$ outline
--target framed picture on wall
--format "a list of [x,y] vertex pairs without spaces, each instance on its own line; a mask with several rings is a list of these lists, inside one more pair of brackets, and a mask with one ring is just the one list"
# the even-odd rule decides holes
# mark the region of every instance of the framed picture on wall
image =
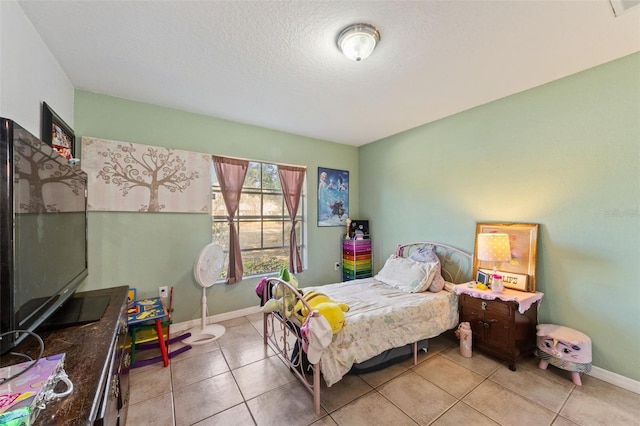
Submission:
[[522,223],[477,223],[474,248],[473,265],[473,277],[479,271],[491,274],[494,267],[494,262],[478,260],[478,235],[495,233],[508,235],[511,261],[499,262],[495,265],[498,271],[502,273],[504,286],[522,291],[535,292],[535,284],[538,224]]
[[349,213],[349,172],[347,171],[318,167],[318,200],[317,204],[318,222],[318,227],[345,226]]
[[41,140],[51,146],[68,160],[75,158],[75,136],[73,131],[49,106],[46,102],[43,102],[42,115]]

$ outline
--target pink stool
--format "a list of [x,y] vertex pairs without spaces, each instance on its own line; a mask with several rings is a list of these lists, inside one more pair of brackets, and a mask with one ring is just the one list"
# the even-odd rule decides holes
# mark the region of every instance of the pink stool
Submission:
[[585,334],[576,330],[567,327],[551,324],[539,324],[537,327],[537,344],[536,355],[540,357],[539,368],[544,370],[550,364],[565,370],[571,371],[572,379],[573,383],[578,386],[582,386],[580,373],[585,373],[590,371],[592,358],[591,339]]

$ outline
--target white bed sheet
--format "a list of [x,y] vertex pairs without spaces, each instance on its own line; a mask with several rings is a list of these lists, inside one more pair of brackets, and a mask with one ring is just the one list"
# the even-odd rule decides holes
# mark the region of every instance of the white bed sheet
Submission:
[[445,290],[440,292],[406,293],[388,286],[372,278],[366,278],[347,282],[314,287],[306,287],[304,291],[313,290],[321,291],[335,301],[349,304],[350,310],[345,315],[347,324],[338,334],[334,335],[331,345],[322,352],[321,359],[321,369],[326,385],[330,386],[339,381],[351,368],[353,364],[365,361],[389,349],[402,346],[423,339],[434,337],[458,325],[458,297],[452,292]]

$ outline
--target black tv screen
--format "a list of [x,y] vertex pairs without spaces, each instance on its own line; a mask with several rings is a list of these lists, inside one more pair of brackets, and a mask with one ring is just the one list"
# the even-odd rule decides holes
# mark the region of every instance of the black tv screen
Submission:
[[0,157],[8,173],[2,173],[0,195],[1,201],[0,252],[2,259],[0,274],[0,308],[1,330],[5,334],[0,342],[2,354],[18,343],[27,335],[12,332],[18,330],[32,331],[55,312],[75,291],[88,274],[87,249],[87,176],[78,166],[71,164],[52,148],[12,121],[2,118]]

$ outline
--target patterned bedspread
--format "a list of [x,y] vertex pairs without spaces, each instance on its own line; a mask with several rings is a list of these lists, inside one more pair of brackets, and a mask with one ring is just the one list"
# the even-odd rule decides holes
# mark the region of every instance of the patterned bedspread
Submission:
[[425,292],[421,293],[405,293],[370,278],[346,282],[315,287],[306,287],[305,291],[313,289],[322,292],[336,301],[346,303],[350,306],[350,311],[345,314],[346,326],[334,336],[331,345],[323,351],[321,358],[321,369],[326,385],[330,386],[339,381],[351,368],[353,364],[365,361],[389,349],[406,345],[422,339],[434,337],[458,325],[458,298],[454,293],[444,290],[438,293]]

